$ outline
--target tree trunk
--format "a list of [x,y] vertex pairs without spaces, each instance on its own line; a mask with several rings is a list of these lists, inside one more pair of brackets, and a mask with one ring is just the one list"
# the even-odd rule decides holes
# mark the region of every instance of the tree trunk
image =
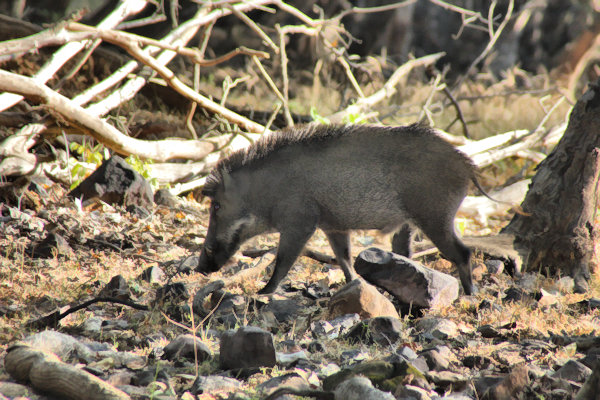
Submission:
[[575,280],[577,291],[585,291],[588,287],[587,283],[590,273],[590,264],[594,255],[594,241],[598,236],[598,227],[594,225],[598,201],[598,184],[600,169],[600,80],[584,93],[573,108],[565,134],[552,152],[538,167],[527,194],[521,206],[527,215],[517,214],[502,232],[514,236],[514,246],[523,256],[523,267],[527,270],[538,270],[551,273],[563,272],[572,276]]

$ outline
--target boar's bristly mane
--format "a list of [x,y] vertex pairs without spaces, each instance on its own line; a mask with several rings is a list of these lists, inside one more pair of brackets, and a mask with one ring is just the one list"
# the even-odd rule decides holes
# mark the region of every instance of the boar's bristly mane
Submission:
[[265,135],[247,148],[239,150],[220,160],[207,178],[203,191],[205,195],[211,196],[222,183],[224,173],[229,173],[262,159],[274,152],[285,147],[296,144],[310,144],[332,140],[355,132],[364,131],[367,135],[370,129],[379,132],[396,132],[407,135],[436,135],[432,129],[419,124],[414,124],[402,127],[394,126],[389,127],[369,125],[325,125],[317,123],[288,128]]

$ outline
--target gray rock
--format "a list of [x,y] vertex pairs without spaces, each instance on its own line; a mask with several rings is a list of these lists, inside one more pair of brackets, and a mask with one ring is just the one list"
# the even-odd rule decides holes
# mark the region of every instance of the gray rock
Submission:
[[88,347],[70,335],[50,330],[46,330],[29,336],[22,340],[33,347],[54,353],[66,362],[72,358],[76,359],[79,357],[90,360],[95,358],[95,353]]
[[500,400],[516,398],[518,394],[522,392],[529,384],[528,366],[524,365],[520,365],[512,369],[512,370],[509,374],[502,376],[494,376],[482,377],[475,380],[475,387],[478,397],[489,400]]
[[310,326],[311,331],[313,338],[322,338],[333,339],[338,338],[339,334],[338,330],[334,328],[332,324],[328,321],[324,320],[317,321],[313,321]]
[[163,358],[170,361],[181,361],[182,359],[186,359],[190,361],[195,361],[202,362],[212,357],[212,354],[207,345],[198,338],[189,334],[185,334],[179,336],[165,347],[164,350]]
[[160,267],[156,266],[151,266],[142,272],[138,277],[138,279],[151,283],[161,283],[166,279],[166,275],[164,271]]
[[600,348],[592,348],[587,352],[585,357],[583,359],[579,360],[586,366],[593,369],[595,368],[598,362],[600,362]]
[[110,281],[101,289],[99,293],[99,297],[107,297],[116,298],[122,300],[126,300],[130,299],[130,290],[126,280],[122,275],[117,275],[112,277]]
[[378,317],[365,320],[358,323],[351,329],[345,337],[349,339],[359,341],[366,344],[376,343],[382,346],[388,346],[393,344],[399,340],[401,336],[403,328],[403,324],[398,318],[388,317]]
[[312,322],[310,327],[313,337],[317,339],[320,338],[334,339],[350,331],[355,324],[360,320],[360,316],[355,313],[347,314],[337,317],[330,321],[321,320]]
[[396,353],[400,356],[404,358],[405,360],[410,361],[416,359],[418,356],[410,347],[406,346],[402,346]]
[[131,380],[132,385],[146,387],[151,383],[156,381],[164,383],[168,385],[171,378],[168,372],[163,368],[150,367],[142,370],[138,371],[135,375]]
[[432,308],[448,306],[458,297],[459,287],[458,280],[451,276],[426,267],[405,257],[375,248],[370,248],[361,252],[357,258],[354,265],[356,272],[369,282],[386,290],[404,304],[411,304],[418,307]]
[[271,299],[268,304],[261,309],[261,311],[266,312],[272,312],[275,317],[279,323],[292,321],[296,319],[299,311],[302,307],[302,305],[298,298],[294,299]]
[[193,395],[208,394],[218,391],[234,392],[240,388],[242,383],[236,379],[220,376],[210,375],[212,376],[198,376],[192,385],[190,391]]
[[471,355],[464,357],[462,361],[464,366],[468,368],[473,368],[481,370],[482,369],[487,369],[490,365],[492,361],[490,358],[484,356],[476,355]]
[[301,350],[291,353],[276,352],[276,359],[278,364],[287,367],[301,360],[308,361],[308,356],[304,350]]
[[484,263],[487,269],[490,274],[499,274],[503,272],[504,268],[504,263],[500,260],[495,259],[492,259],[484,261]]
[[422,352],[420,355],[425,359],[430,370],[439,371],[446,370],[450,365],[452,354],[450,350],[447,346],[437,346],[436,348],[430,349]]
[[174,195],[167,189],[158,189],[154,194],[153,199],[155,204],[173,208],[177,206],[179,202],[178,198]]
[[457,337],[459,333],[457,324],[452,321],[448,319],[433,317],[429,318],[424,318],[420,320],[417,324],[417,328],[425,333],[422,334],[427,338],[428,337],[445,340]]
[[97,337],[101,332],[104,319],[100,317],[89,317],[81,324],[81,328],[84,334],[87,336]]
[[69,255],[73,252],[66,239],[58,233],[50,232],[44,239],[37,243],[34,243],[31,250],[31,256],[35,258],[50,258],[56,255],[61,256],[65,256]]
[[580,383],[584,382],[592,373],[592,370],[582,363],[577,361],[569,360],[551,376],[555,378],[560,378]]
[[336,387],[334,394],[335,399],[354,400],[395,400],[395,397],[390,393],[381,391],[381,390],[374,388],[371,382],[368,378],[356,376],[343,382]]
[[355,313],[359,314],[361,318],[371,318],[381,316],[388,316],[400,318],[393,304],[373,286],[361,279],[355,279],[338,290],[331,298],[329,304],[329,315],[335,317]]
[[465,388],[469,381],[469,377],[465,375],[449,371],[430,371],[425,374],[429,381],[433,383],[437,388],[445,391],[447,388],[451,386],[453,391],[459,391]]
[[306,390],[311,388],[307,380],[299,374],[294,372],[282,375],[274,377],[262,383],[257,386],[257,390],[263,394],[263,395],[267,396],[276,390],[280,387],[287,387],[292,388],[296,390]]
[[119,156],[115,155],[103,162],[96,170],[69,193],[69,196],[76,198],[83,198],[84,201],[98,198],[106,203],[126,206],[135,205],[151,210],[154,202],[152,189],[149,183],[136,171]]
[[421,388],[417,386],[407,385],[399,385],[394,394],[396,399],[409,400],[431,400],[431,394],[428,390]]
[[203,317],[208,315],[209,311],[205,309],[204,304],[206,297],[214,292],[223,288],[226,284],[221,280],[216,280],[211,282],[205,286],[197,290],[194,296],[192,304],[193,312],[198,315]]
[[276,356],[272,334],[257,327],[246,326],[241,328],[236,331],[232,330],[223,333],[220,343],[220,364],[223,369],[235,369],[255,367],[273,367],[276,363]]

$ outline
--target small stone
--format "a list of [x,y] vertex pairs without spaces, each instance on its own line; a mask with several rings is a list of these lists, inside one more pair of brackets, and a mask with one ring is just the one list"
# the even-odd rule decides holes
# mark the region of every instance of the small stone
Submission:
[[159,288],[156,292],[156,302],[170,302],[174,303],[185,302],[189,299],[190,296],[186,285],[182,282],[177,282],[175,283],[167,284]]
[[332,324],[328,321],[322,320],[317,321],[313,321],[310,326],[310,329],[314,338],[322,338],[333,339],[338,338],[339,334],[338,330],[334,328]]
[[[449,348],[446,346],[438,346],[438,348],[427,350],[421,353],[421,356],[425,359],[430,370],[439,371],[445,370],[449,368],[450,362],[450,358],[451,354]],[[442,347],[449,351],[440,350]]]
[[193,256],[189,256],[182,259],[176,262],[176,269],[178,273],[183,274],[189,274],[193,271],[195,271],[199,263],[199,256],[194,254]]
[[370,380],[364,377],[357,376],[343,382],[336,387],[334,397],[337,399],[353,400],[366,399],[391,400],[395,400],[395,398],[390,392],[384,392],[378,389],[374,388]]
[[222,376],[198,376],[189,391],[194,395],[209,394],[216,392],[227,392],[231,393],[239,390],[242,384],[239,380]]
[[451,339],[457,337],[459,333],[457,324],[450,320],[442,318],[433,317],[431,318],[424,318],[420,320],[417,324],[417,329],[423,331],[425,336],[429,336],[437,339],[444,340]]
[[344,364],[349,365],[359,363],[369,358],[368,352],[358,349],[351,349],[353,350],[348,350],[341,352],[340,359]]
[[278,364],[287,367],[301,360],[309,360],[304,350],[300,350],[295,352],[289,353],[284,353],[276,352],[276,359]]
[[402,346],[398,351],[397,349],[396,354],[408,361],[415,360],[418,356],[415,352],[414,350],[407,346]]
[[407,385],[399,385],[396,390],[394,394],[396,399],[410,400],[431,400],[430,392],[424,389],[417,386]]
[[257,367],[273,367],[276,363],[276,356],[272,334],[257,327],[246,326],[241,328],[236,331],[231,330],[223,333],[220,344],[220,364],[223,369],[235,369]]
[[154,194],[153,199],[155,204],[172,208],[176,207],[179,203],[178,198],[174,195],[167,189],[158,189]]
[[556,285],[558,289],[559,290],[564,293],[573,293],[575,286],[575,282],[573,278],[569,276],[565,276],[556,281]]
[[217,280],[211,282],[205,286],[197,290],[193,298],[192,307],[195,314],[203,317],[209,314],[209,310],[205,309],[204,304],[207,296],[218,290],[222,289],[226,284],[221,280]]
[[469,380],[467,376],[449,371],[430,371],[425,374],[428,379],[439,389],[444,390],[451,386],[453,391],[459,391],[466,387]]
[[329,304],[329,316],[336,317],[347,314],[357,313],[362,318],[371,318],[381,316],[389,316],[399,318],[397,311],[391,302],[375,288],[361,279],[356,279],[343,287],[331,297]]
[[166,279],[166,275],[164,271],[160,267],[156,266],[151,266],[143,271],[138,277],[138,279],[151,283],[161,283]]
[[162,358],[171,361],[181,361],[185,359],[192,361],[202,362],[212,357],[212,354],[207,345],[198,338],[189,334],[185,334],[179,336],[164,348],[164,353]]
[[529,384],[528,367],[525,365],[520,365],[513,368],[509,374],[501,378],[499,382],[487,386],[487,387],[481,384],[478,386],[476,382],[476,388],[480,398],[484,398],[490,400],[500,400],[517,398],[519,393],[521,393]]
[[592,369],[589,368],[582,363],[574,360],[569,360],[551,376],[555,378],[560,378],[580,383],[584,382],[592,373]]
[[377,317],[359,322],[351,329],[345,337],[349,339],[357,340],[363,343],[368,344],[376,343],[382,346],[389,346],[399,340],[401,336],[403,328],[403,324],[398,318],[386,317]]
[[322,353],[326,351],[326,348],[324,344],[320,341],[313,341],[308,344],[307,349],[310,353]]
[[120,275],[116,275],[107,283],[99,293],[99,297],[107,297],[114,298],[122,300],[129,300],[131,296],[130,290],[127,282],[124,277]]
[[292,388],[296,390],[306,390],[310,389],[310,386],[306,379],[296,372],[281,375],[270,379],[262,383],[257,386],[257,390],[265,395],[269,395],[276,390],[281,387],[287,387]]
[[55,256],[67,256],[73,252],[67,241],[64,237],[57,233],[51,232],[43,240],[38,243],[33,245],[31,252],[31,256],[35,258],[51,258]]
[[505,295],[506,296],[502,298],[503,303],[518,302],[522,301],[530,297],[524,290],[518,287],[511,287],[506,291]]
[[486,266],[489,273],[492,274],[500,274],[503,272],[504,268],[504,264],[501,260],[491,259],[489,260],[484,261],[485,266]]
[[479,370],[483,369],[487,369],[491,363],[491,359],[487,357],[478,355],[470,355],[463,358],[463,365],[469,368],[479,369]]

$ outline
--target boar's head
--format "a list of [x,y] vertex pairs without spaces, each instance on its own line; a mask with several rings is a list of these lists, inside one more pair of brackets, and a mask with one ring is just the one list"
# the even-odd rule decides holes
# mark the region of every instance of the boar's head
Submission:
[[218,180],[207,181],[203,193],[211,199],[209,224],[206,237],[199,261],[197,271],[204,273],[217,271],[224,265],[246,240],[265,231],[258,222],[257,218],[250,212],[250,208],[246,201],[247,183],[242,179],[236,179],[227,172],[218,173]]

